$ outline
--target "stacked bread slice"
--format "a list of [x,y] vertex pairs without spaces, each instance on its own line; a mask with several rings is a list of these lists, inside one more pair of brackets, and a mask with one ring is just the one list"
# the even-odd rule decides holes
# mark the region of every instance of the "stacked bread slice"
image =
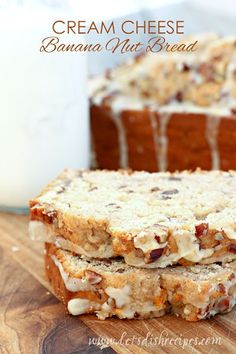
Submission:
[[45,254],[46,272],[56,294],[66,305],[70,314],[96,313],[100,320],[115,315],[121,318],[144,318],[157,317],[169,312],[179,315],[190,321],[194,321],[231,310],[236,301],[236,172],[204,171],[173,173],[157,173],[122,171],[84,171],[66,170],[30,202],[30,233],[32,238],[43,238],[45,242]]

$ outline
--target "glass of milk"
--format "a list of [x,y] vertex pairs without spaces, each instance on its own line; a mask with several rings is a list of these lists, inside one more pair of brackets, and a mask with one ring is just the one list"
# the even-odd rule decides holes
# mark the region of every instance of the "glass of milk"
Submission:
[[[54,20],[67,16],[66,12],[62,12],[55,7],[55,0],[49,2],[53,4],[53,10],[44,0],[42,5],[37,1],[11,1],[7,0],[4,7],[0,3],[0,41],[1,45],[0,66],[0,204],[0,210],[19,212],[26,212],[29,199],[33,197],[52,179],[62,170],[67,167],[74,168],[89,168],[89,128],[88,117],[86,56],[82,53],[41,53],[39,50],[42,39],[53,34],[51,27]],[[82,42],[83,38],[79,36],[77,41]],[[63,43],[63,36],[59,38]]]

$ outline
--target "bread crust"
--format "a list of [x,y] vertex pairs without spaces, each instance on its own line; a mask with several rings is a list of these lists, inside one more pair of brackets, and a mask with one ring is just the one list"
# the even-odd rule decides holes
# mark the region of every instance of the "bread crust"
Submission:
[[221,266],[217,265],[186,267],[181,266],[173,268],[161,269],[138,269],[127,265],[121,261],[113,260],[109,261],[93,260],[77,256],[69,252],[57,248],[51,244],[45,244],[45,261],[46,273],[56,295],[66,306],[69,313],[73,314],[96,313],[99,319],[115,316],[122,318],[147,318],[158,317],[170,312],[182,317],[189,321],[196,321],[213,316],[218,313],[224,313],[230,311],[235,304],[236,296],[236,262]]

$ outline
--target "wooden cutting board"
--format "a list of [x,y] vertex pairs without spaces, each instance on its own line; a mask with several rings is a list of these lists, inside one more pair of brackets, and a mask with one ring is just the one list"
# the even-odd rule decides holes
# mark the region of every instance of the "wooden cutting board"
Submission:
[[236,353],[236,309],[225,315],[219,315],[212,319],[195,323],[187,322],[182,319],[169,315],[161,318],[149,320],[127,320],[109,319],[105,321],[100,321],[93,315],[74,317],[66,315],[63,305],[55,298],[45,277],[43,265],[43,245],[30,240],[27,233],[28,221],[27,216],[18,216],[1,213],[0,218],[0,267],[1,273],[0,288],[0,353],[9,354],[21,353],[26,354],[43,353],[47,354],[88,353],[175,353]]

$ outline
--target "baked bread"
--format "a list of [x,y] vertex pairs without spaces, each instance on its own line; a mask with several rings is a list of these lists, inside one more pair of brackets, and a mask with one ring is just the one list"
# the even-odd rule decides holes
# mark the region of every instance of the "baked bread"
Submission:
[[137,170],[160,171],[170,171],[200,168],[205,169],[236,169],[236,141],[235,137],[236,125],[235,115],[236,111],[236,37],[222,38],[215,36],[198,36],[190,41],[198,39],[199,43],[196,51],[192,53],[167,53],[147,54],[131,60],[101,76],[90,80],[90,103],[93,156],[92,162],[94,167],[111,169],[130,168]]
[[120,256],[124,257],[126,263],[133,266],[150,268],[163,267],[173,264],[191,265],[197,263],[205,264],[219,262],[226,262],[236,259],[236,172],[204,171],[173,173],[156,173],[121,171],[87,171],[65,170],[60,176],[53,181],[34,199],[30,203],[30,233],[33,239],[44,234],[46,241],[55,243],[57,246],[88,257],[105,258]]
[[223,265],[198,265],[185,267],[181,266],[163,269],[140,269],[128,266],[121,260],[93,260],[75,255],[67,251],[58,249],[53,244],[46,244],[45,261],[47,274],[56,295],[66,306],[70,314],[77,315],[88,313],[96,313],[99,319],[104,319],[113,315],[122,318],[145,318],[158,317],[170,312],[182,317],[189,321],[196,321],[213,316],[218,313],[224,313],[230,311],[236,303],[236,262]]

